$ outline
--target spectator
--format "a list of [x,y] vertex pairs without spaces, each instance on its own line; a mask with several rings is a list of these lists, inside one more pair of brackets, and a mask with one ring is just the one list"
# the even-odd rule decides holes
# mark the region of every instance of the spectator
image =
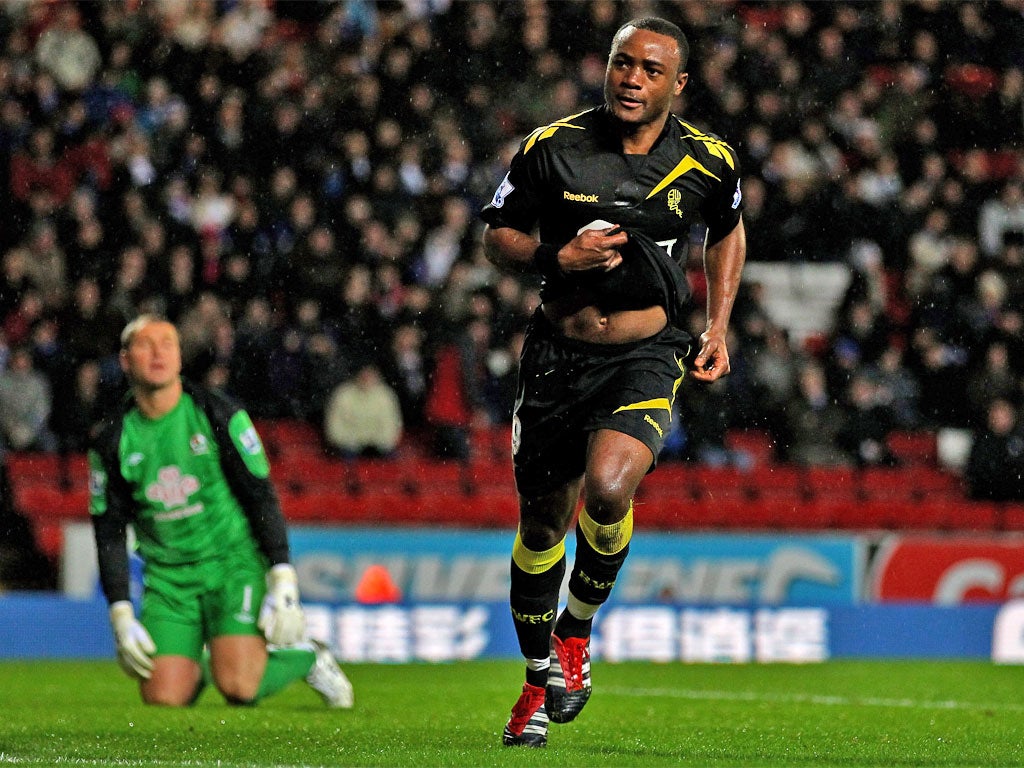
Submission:
[[1017,407],[1008,400],[997,397],[987,407],[985,426],[974,430],[974,437],[964,474],[969,497],[977,500],[1000,501],[1024,501],[1024,437],[1019,426],[1019,413]]
[[1008,240],[1015,237],[1019,240],[1024,234],[1024,184],[1018,179],[1011,179],[1004,184],[998,197],[990,198],[982,204],[978,221],[978,234],[982,255],[992,258],[998,255]]
[[388,350],[381,358],[381,371],[384,379],[398,396],[402,411],[402,419],[406,429],[417,434],[424,426],[424,410],[427,392],[427,381],[430,363],[423,348],[424,331],[414,324],[406,323],[399,326],[394,330]]
[[[57,236],[47,256],[63,252],[67,293],[89,276],[103,289],[94,316],[113,317],[115,327],[151,304],[179,320],[204,289],[228,301],[238,348],[241,322],[251,296],[266,296],[267,334],[275,334],[298,300],[291,271],[282,267],[333,236],[330,257],[313,273],[335,287],[323,297],[332,325],[314,355],[299,333],[297,385],[287,412],[306,412],[305,398],[324,401],[306,367],[330,356],[379,360],[394,330],[410,322],[418,327],[426,360],[469,324],[468,299],[482,284],[496,289],[491,357],[503,353],[526,312],[509,312],[519,290],[524,306],[536,298],[536,284],[479,270],[478,237],[464,210],[474,210],[492,193],[524,132],[601,98],[604,43],[628,12],[621,2],[549,8],[503,3],[459,16],[460,4],[374,4],[303,10],[293,35],[265,34],[298,17],[290,3],[101,4],[82,19],[82,3],[6,8],[0,71],[0,198],[12,202],[0,219],[0,323],[14,344],[27,341],[45,313],[61,318],[57,342],[81,360],[103,355],[70,318],[78,298],[61,294],[50,260],[25,259],[34,233],[49,229]],[[979,425],[947,398],[961,391],[968,359],[972,364],[995,338],[1007,345],[1012,370],[1024,359],[1020,312],[1024,306],[1023,236],[1015,218],[1021,189],[1019,135],[1024,90],[1016,16],[1002,4],[791,4],[777,14],[778,27],[747,23],[747,4],[667,3],[664,11],[691,29],[708,65],[686,93],[713,126],[743,125],[744,215],[752,260],[831,261],[857,266],[857,239],[870,238],[879,246],[886,304],[871,283],[872,312],[891,322],[840,378],[869,369],[891,337],[907,349],[907,370],[929,425]],[[984,61],[997,75],[988,94],[959,92],[945,78],[945,63]],[[247,397],[253,413],[278,411],[270,371],[259,353]],[[979,274],[993,268],[1006,283],[1001,305],[983,306],[978,289]],[[337,274],[348,276],[365,264],[372,273],[368,289],[361,275],[344,289],[365,298],[338,302]],[[756,368],[757,339],[736,350],[732,390],[745,357]],[[909,317],[889,314],[903,290],[912,302]],[[939,345],[924,356],[920,332]],[[233,354],[228,386],[240,386]],[[457,71],[472,71],[467,81],[451,80]]]
[[0,375],[0,428],[5,445],[14,450],[55,451],[57,443],[48,423],[53,406],[50,383],[44,375],[35,369],[30,348],[26,346],[16,346],[11,352],[6,369]]
[[839,436],[844,424],[843,412],[827,389],[825,372],[816,361],[806,361],[800,370],[795,397],[785,406],[784,434],[778,440],[783,458],[788,461],[808,466],[843,466],[851,463],[850,457],[839,445]]
[[99,363],[94,360],[84,360],[74,371],[74,385],[68,396],[59,398],[55,401],[51,421],[57,442],[58,450],[62,453],[81,453],[87,449],[89,437],[94,426],[104,414],[106,406],[101,387],[101,371]]
[[354,378],[337,386],[330,395],[324,414],[324,432],[327,445],[345,457],[367,456],[384,457],[391,455],[397,447],[402,434],[402,421],[401,406],[394,390],[383,380],[375,364],[365,364],[359,369]]
[[842,427],[837,436],[837,444],[850,455],[858,467],[894,466],[898,463],[887,444],[894,422],[892,411],[880,400],[878,385],[865,373],[859,373],[851,380]]
[[81,13],[73,2],[59,5],[54,22],[41,34],[36,44],[35,52],[38,63],[53,75],[64,90],[81,92],[91,84],[102,62],[101,55],[94,39],[81,28]]

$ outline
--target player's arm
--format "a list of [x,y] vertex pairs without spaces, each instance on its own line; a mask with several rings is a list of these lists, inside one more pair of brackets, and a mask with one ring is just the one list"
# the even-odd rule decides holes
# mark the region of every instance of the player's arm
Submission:
[[583,231],[567,243],[543,242],[532,234],[542,216],[550,213],[550,187],[552,183],[552,161],[545,143],[536,143],[529,150],[525,141],[510,163],[509,171],[480,215],[487,225],[483,235],[484,250],[488,259],[502,270],[517,273],[538,273],[548,279],[557,279],[568,272],[597,268],[611,269],[622,261],[618,251],[628,237],[611,224]]
[[594,229],[586,229],[562,246],[543,242],[527,233],[511,227],[493,227],[489,224],[484,232],[483,241],[486,255],[490,261],[501,269],[518,273],[537,272],[549,279],[569,272],[593,269],[611,269],[619,265],[622,259],[619,250],[627,241],[627,234],[611,224]]
[[118,663],[127,674],[140,680],[150,678],[153,667],[152,656],[157,648],[148,632],[137,619],[130,599],[127,542],[127,529],[132,501],[130,491],[117,472],[115,460],[104,461],[98,448],[91,448],[88,453],[90,473],[90,512],[95,536],[101,585],[109,605],[108,613],[115,639]]
[[730,233],[717,242],[705,248],[704,263],[707,280],[707,327],[700,337],[700,348],[695,359],[692,374],[696,379],[711,382],[730,372],[730,364],[726,340],[732,310],[739,288],[742,270],[746,253],[746,241],[744,225],[741,218]]

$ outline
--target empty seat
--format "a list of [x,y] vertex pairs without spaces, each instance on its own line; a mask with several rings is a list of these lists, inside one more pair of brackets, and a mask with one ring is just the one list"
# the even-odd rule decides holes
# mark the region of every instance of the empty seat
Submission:
[[847,501],[856,499],[859,493],[857,473],[850,467],[832,467],[812,466],[805,469],[805,481],[807,490],[810,496],[821,499],[831,499]]
[[55,485],[59,484],[62,473],[62,468],[60,455],[53,453],[19,452],[9,452],[6,457],[6,463],[10,480],[15,484],[34,484]]
[[861,493],[864,498],[874,500],[891,500],[899,502],[906,502],[917,498],[918,493],[915,487],[908,481],[909,476],[904,468],[869,467],[862,470],[860,474],[859,483]]
[[53,486],[20,484],[13,487],[15,508],[29,518],[40,520],[58,520],[66,518],[89,519],[89,492],[87,488],[79,488],[66,490]]
[[893,432],[888,436],[887,445],[895,457],[906,466],[924,465],[936,466],[938,452],[935,432],[923,431],[899,431]]
[[277,485],[283,485],[294,491],[312,490],[317,489],[339,491],[344,489],[352,480],[352,469],[349,464],[340,460],[316,455],[286,454],[271,462],[272,477]]
[[750,493],[749,479],[746,473],[734,467],[718,467],[702,466],[697,468],[694,474],[696,490],[700,497],[712,500],[735,499],[741,500],[749,497]]
[[752,494],[758,497],[767,499],[780,498],[787,501],[796,501],[805,495],[806,489],[805,470],[801,467],[791,465],[775,464],[771,465],[755,466],[747,480],[748,486]]

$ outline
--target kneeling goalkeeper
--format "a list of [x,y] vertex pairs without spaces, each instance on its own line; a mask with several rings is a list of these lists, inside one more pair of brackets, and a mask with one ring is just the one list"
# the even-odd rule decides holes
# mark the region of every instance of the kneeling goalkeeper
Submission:
[[[101,424],[89,450],[92,519],[98,550],[100,574],[122,669],[139,680],[143,702],[179,707],[193,703],[207,682],[212,682],[230,704],[250,705],[304,677],[332,707],[352,707],[352,687],[326,646],[304,642],[305,625],[283,517],[269,477],[269,463],[249,415],[222,395],[182,381],[180,341],[175,326],[160,317],[143,314],[122,331],[120,361],[132,393],[123,412]],[[130,602],[126,529],[132,523],[144,566],[144,587],[139,618]]]

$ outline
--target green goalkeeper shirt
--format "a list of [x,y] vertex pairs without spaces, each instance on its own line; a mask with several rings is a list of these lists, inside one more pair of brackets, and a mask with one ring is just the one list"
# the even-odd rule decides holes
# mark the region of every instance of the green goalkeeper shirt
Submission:
[[101,580],[109,601],[127,598],[127,555],[123,556],[126,524],[133,523],[140,555],[147,564],[174,566],[205,562],[230,549],[257,546],[271,563],[288,562],[288,550],[284,523],[269,477],[269,462],[248,413],[222,396],[188,384],[177,406],[158,419],[147,418],[134,406],[106,424],[89,450],[91,499],[90,506],[99,551]]

